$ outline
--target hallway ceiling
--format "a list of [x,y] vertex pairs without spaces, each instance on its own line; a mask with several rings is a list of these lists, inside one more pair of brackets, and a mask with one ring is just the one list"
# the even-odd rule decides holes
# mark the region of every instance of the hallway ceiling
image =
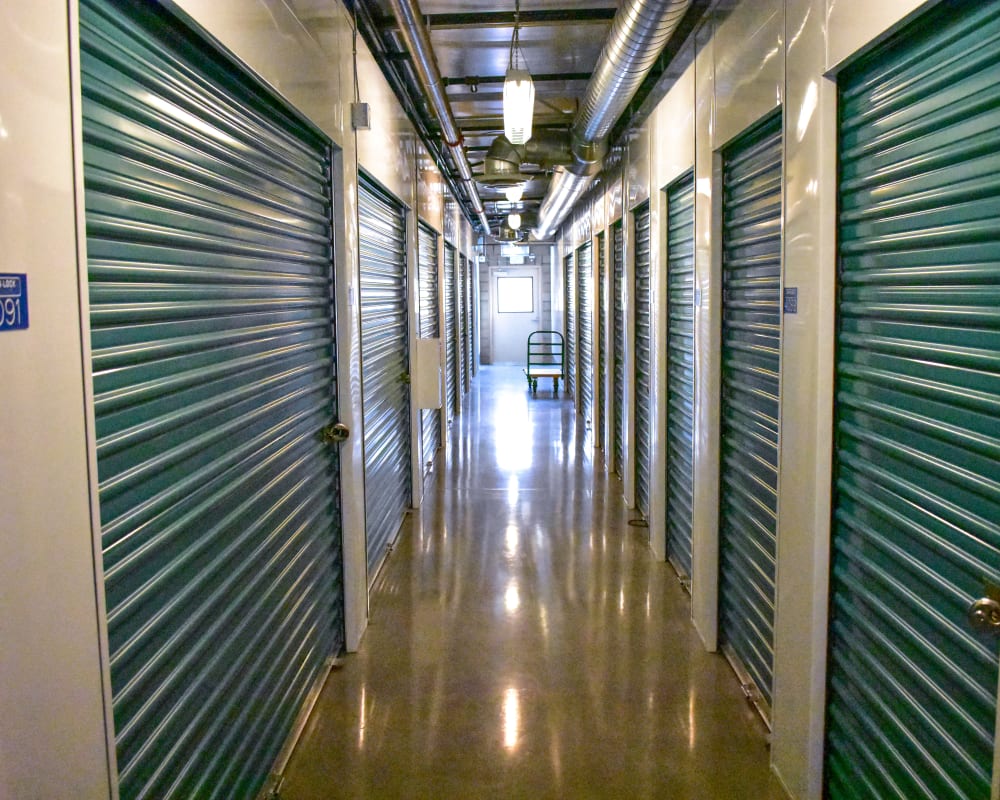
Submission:
[[[418,0],[453,114],[464,141],[466,154],[475,177],[483,174],[486,153],[494,139],[503,133],[502,91],[514,26],[514,0]],[[605,0],[522,0],[520,11],[520,46],[536,87],[533,130],[569,131],[619,4]],[[411,120],[445,174],[475,227],[477,218],[460,187],[456,169],[446,154],[441,133],[400,36],[388,0],[355,0],[354,9],[359,29]],[[691,60],[678,57],[711,4],[709,0],[694,0],[652,71],[610,135],[612,146],[621,140],[651,95],[661,94]],[[493,236],[497,236],[508,212],[518,209],[524,218],[520,236],[527,234],[549,185],[551,171],[526,164],[523,173],[531,175],[518,208],[512,208],[500,190],[476,181]]]

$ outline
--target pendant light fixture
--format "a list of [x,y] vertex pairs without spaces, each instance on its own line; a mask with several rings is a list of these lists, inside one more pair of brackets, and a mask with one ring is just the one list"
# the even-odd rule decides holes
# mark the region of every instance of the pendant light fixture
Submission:
[[513,145],[524,145],[532,136],[532,121],[535,89],[521,50],[519,39],[519,0],[515,0],[514,28],[510,47],[509,64],[505,77],[503,93],[504,128],[505,136]]
[[511,186],[504,189],[504,193],[507,201],[513,204],[519,203],[523,196],[524,184],[516,184],[518,185]]

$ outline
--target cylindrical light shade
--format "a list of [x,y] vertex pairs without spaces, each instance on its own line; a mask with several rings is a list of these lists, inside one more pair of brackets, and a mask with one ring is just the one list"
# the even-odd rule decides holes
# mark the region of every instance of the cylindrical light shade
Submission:
[[508,202],[513,203],[519,203],[523,195],[524,187],[522,183],[517,185],[508,187],[503,191]]
[[521,218],[520,214],[514,213],[509,214],[507,219],[509,227],[513,230],[518,230],[521,225]]
[[507,72],[504,84],[503,96],[504,126],[506,138],[515,145],[523,145],[531,138],[534,97],[535,91],[529,71],[510,68]]

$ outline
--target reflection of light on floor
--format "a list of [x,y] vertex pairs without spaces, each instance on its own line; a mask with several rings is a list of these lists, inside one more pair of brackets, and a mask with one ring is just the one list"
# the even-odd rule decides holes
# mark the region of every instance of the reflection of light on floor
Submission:
[[518,476],[512,473],[508,478],[507,491],[507,497],[508,507],[512,509],[516,508],[520,497]]
[[692,752],[695,748],[696,731],[695,714],[695,694],[693,688],[689,694],[689,748]]
[[505,536],[506,553],[507,559],[512,559],[516,557],[519,543],[519,528],[515,525],[507,525]]
[[493,443],[496,455],[497,468],[505,472],[520,472],[531,468],[532,462],[533,428],[527,404],[528,400],[526,393],[509,392],[501,392],[493,415]]
[[625,605],[625,601],[624,590],[622,589],[619,596],[619,609],[620,613],[624,613]]
[[361,691],[360,705],[359,726],[359,737],[358,742],[359,750],[363,749],[364,745],[366,722],[366,687],[362,684]]
[[519,694],[516,688],[510,687],[505,690],[503,709],[503,733],[504,747],[509,750],[513,750],[517,747],[520,723],[519,704]]
[[505,607],[508,614],[514,614],[518,609],[520,604],[519,591],[516,583],[513,579],[508,586],[505,595]]

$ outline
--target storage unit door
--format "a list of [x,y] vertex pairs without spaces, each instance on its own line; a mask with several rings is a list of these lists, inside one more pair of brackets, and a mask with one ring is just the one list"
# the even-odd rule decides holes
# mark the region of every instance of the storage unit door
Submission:
[[569,396],[575,403],[576,395],[576,363],[578,339],[576,294],[574,263],[575,259],[574,254],[570,253],[564,258],[564,300],[566,312],[565,327],[566,388]]
[[458,363],[456,309],[456,250],[449,242],[444,243],[444,329],[445,351],[446,393],[444,401],[450,420],[460,407],[458,372]]
[[635,227],[635,350],[634,368],[635,388],[635,448],[636,508],[645,518],[649,511],[651,440],[652,432],[651,409],[651,349],[650,234],[650,217],[648,201],[635,210],[633,218]]
[[103,565],[119,790],[121,798],[254,798],[262,788],[308,696],[344,643],[338,457],[319,432],[336,417],[336,369],[333,318],[330,148],[328,142],[255,79],[167,9],[143,0],[85,0],[79,4],[84,168],[91,336]]
[[460,255],[460,264],[462,276],[462,293],[461,302],[462,322],[463,364],[463,391],[468,392],[471,386],[472,366],[473,357],[472,350],[473,335],[472,326],[472,287],[470,261],[465,255]]
[[607,309],[606,273],[605,232],[598,235],[597,256],[597,283],[595,289],[597,301],[597,329],[595,333],[598,339],[596,381],[596,390],[598,413],[595,436],[595,445],[603,448],[608,405],[605,393],[607,374],[607,345],[605,332],[607,323],[606,317]]
[[466,279],[466,260],[464,255],[456,253],[455,272],[456,276],[455,295],[454,299],[455,303],[456,335],[457,389],[459,396],[459,409],[461,404],[461,398],[466,392],[468,388],[466,347],[466,330],[467,326],[466,311],[464,300]]
[[782,158],[780,114],[773,114],[723,152],[723,238],[722,363],[720,497],[720,632],[724,650],[744,680],[750,680],[759,693],[758,706],[768,719],[772,689],[779,419],[779,397]]
[[613,363],[613,439],[615,472],[619,477],[623,477],[625,417],[624,398],[625,369],[624,364],[625,338],[624,289],[623,221],[620,220],[612,226],[612,283],[613,351],[612,355]]
[[579,312],[579,342],[580,412],[588,425],[593,422],[593,307],[592,284],[593,279],[592,260],[592,246],[589,242],[577,250],[577,273]]
[[[440,337],[438,275],[438,235],[433,229],[421,223],[418,230],[418,284],[419,306],[419,333],[422,338],[436,338]],[[426,409],[421,411],[421,429],[422,453],[425,469],[429,470],[432,464],[437,450],[441,445],[441,418],[440,411],[436,409]]]
[[693,289],[694,279],[694,173],[688,173],[670,186],[667,192],[667,267],[668,271],[667,326],[667,351],[668,367],[667,390],[666,507],[667,556],[679,574],[688,578],[691,574],[692,509],[693,477],[694,379]]
[[394,541],[411,500],[411,483],[408,315],[405,251],[405,220],[402,206],[363,176],[359,183],[359,216],[362,392],[363,400],[367,557],[369,581],[373,581],[389,547]]
[[970,603],[987,594],[985,584],[1000,582],[1000,226],[1000,3],[942,5],[841,75],[839,270],[833,548],[826,772],[829,798],[989,799],[998,677],[998,638],[974,632],[967,618]]

